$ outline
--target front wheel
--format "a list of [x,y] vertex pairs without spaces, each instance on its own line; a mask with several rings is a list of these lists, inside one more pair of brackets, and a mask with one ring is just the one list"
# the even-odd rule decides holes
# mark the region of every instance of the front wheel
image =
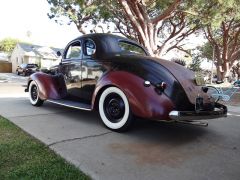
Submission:
[[114,131],[116,131],[120,132],[125,131],[130,128],[131,125],[133,120],[132,115],[128,101],[127,97],[126,96],[119,88],[115,87],[110,87],[106,89],[105,89],[101,95],[99,101],[99,113],[102,120],[102,121],[106,127]]
[[29,99],[32,105],[35,106],[40,106],[42,105],[44,101],[39,98],[39,90],[37,85],[35,81],[31,81],[30,85],[29,86]]

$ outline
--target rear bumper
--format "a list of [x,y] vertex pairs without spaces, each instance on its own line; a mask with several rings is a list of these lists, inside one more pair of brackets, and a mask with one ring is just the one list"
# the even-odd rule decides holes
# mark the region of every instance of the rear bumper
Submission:
[[172,111],[169,113],[169,117],[173,120],[182,122],[183,121],[190,122],[188,121],[194,122],[196,120],[203,120],[219,118],[223,117],[227,117],[227,107],[221,104],[217,103],[215,103],[215,109],[212,111]]

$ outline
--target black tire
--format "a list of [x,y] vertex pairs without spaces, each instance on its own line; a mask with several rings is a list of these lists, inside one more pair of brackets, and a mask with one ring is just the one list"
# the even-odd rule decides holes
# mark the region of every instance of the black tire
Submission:
[[19,71],[16,71],[16,74],[19,75],[20,75]]
[[34,106],[40,106],[42,105],[44,101],[40,99],[39,94],[39,90],[36,82],[35,81],[31,81],[30,85],[29,86],[29,97],[30,103]]
[[221,93],[220,92],[216,87],[212,86],[207,86],[208,90],[207,92],[209,96],[213,98],[215,102],[218,102],[220,99],[220,94],[219,96],[217,95]]
[[127,131],[131,126],[133,121],[133,117],[130,108],[129,103],[126,96],[119,88],[115,87],[110,87],[106,89],[105,89],[101,95],[99,101],[99,113],[103,123],[106,127],[114,131],[120,132]]

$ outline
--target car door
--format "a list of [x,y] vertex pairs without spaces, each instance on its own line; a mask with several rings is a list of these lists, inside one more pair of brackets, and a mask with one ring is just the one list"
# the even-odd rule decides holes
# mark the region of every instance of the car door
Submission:
[[63,55],[62,63],[61,64],[61,72],[64,76],[65,81],[67,89],[67,94],[68,94],[66,98],[69,100],[76,101],[81,101],[81,94],[80,96],[81,90],[81,79],[82,73],[81,75],[82,59],[82,45],[80,40],[76,40],[76,41],[71,42],[67,47]]
[[96,84],[98,80],[102,75],[104,71],[102,64],[96,59],[94,57],[95,51],[96,53],[96,47],[97,49],[95,42],[91,39],[88,38],[83,41],[83,51],[82,70],[82,82],[81,95],[84,100],[90,104],[91,102],[92,96],[94,92]]

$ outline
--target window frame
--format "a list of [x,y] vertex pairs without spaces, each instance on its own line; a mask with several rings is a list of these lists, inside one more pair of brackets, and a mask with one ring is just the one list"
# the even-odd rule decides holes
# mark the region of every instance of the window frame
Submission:
[[[139,45],[132,42],[127,41],[123,40],[119,40],[118,43],[119,49],[120,47],[121,52],[125,52],[122,50],[122,46],[121,48],[120,43],[123,43],[138,47],[138,48],[142,50],[144,54],[140,53],[139,53],[131,52],[133,53],[139,55],[143,55],[148,56],[148,52],[146,52],[146,50],[142,47]],[[131,53],[130,51],[127,52]]]
[[[75,40],[71,42],[70,42],[65,49],[64,52],[62,60],[62,62],[73,61],[81,61],[83,58],[83,52],[82,41],[80,40]],[[81,57],[77,58],[72,59],[74,58],[67,58],[67,54],[70,47],[74,44],[76,43],[80,43],[81,51],[80,56]]]
[[[89,38],[88,38],[84,40],[83,47],[83,58],[86,59],[91,59],[94,54],[96,54],[97,48],[96,44],[93,39]],[[87,55],[87,48],[86,50],[87,46],[86,48],[86,42],[89,41],[93,42],[93,43],[95,47],[95,53],[91,55]]]

